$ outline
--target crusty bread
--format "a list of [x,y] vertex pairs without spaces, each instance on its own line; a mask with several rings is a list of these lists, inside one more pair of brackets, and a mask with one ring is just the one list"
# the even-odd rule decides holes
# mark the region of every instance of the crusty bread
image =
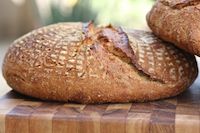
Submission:
[[91,23],[59,23],[35,30],[22,37],[14,42],[9,49],[6,55],[3,66],[3,74],[8,84],[15,90],[23,94],[42,99],[47,100],[65,101],[66,102],[70,101],[82,103],[128,102],[139,101],[147,101],[174,96],[188,88],[197,76],[197,64],[194,56],[183,51],[168,43],[163,42],[154,36],[151,32],[123,29],[110,26],[104,27],[96,27]]
[[149,26],[156,35],[166,41],[173,43],[180,48],[181,48],[193,54],[200,56],[200,1],[198,0],[157,0],[157,1],[151,10],[147,15],[147,21]]

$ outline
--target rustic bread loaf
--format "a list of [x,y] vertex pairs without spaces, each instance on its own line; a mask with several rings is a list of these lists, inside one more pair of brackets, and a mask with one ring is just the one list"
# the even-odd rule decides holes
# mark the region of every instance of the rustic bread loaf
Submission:
[[173,43],[180,48],[181,48],[193,54],[200,56],[200,1],[198,0],[157,0],[157,1],[151,10],[147,15],[147,20],[149,27],[153,30],[154,34],[166,41]]
[[157,38],[150,32],[131,30],[113,27],[110,25],[106,27],[96,27],[91,23],[59,23],[35,30],[20,38],[13,43],[6,54],[3,66],[3,74],[8,84],[15,90],[23,94],[46,100],[69,101],[84,103],[127,102],[157,100],[155,99],[165,98],[176,95],[188,88],[197,76],[197,64],[194,56],[183,51],[168,43],[163,42]]

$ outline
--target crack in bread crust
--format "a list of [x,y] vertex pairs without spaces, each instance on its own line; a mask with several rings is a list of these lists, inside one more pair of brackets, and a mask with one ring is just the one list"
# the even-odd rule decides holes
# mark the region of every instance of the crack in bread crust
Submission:
[[99,44],[103,45],[104,48],[110,53],[114,56],[118,58],[125,63],[126,63],[132,67],[134,67],[138,74],[144,77],[145,77],[145,79],[162,83],[164,83],[162,80],[155,77],[153,77],[136,63],[137,62],[135,58],[134,50],[131,49],[129,39],[127,35],[122,29],[123,28],[116,29],[110,25],[105,28],[101,28],[99,32],[98,30],[97,37],[98,35],[97,39],[99,42]]

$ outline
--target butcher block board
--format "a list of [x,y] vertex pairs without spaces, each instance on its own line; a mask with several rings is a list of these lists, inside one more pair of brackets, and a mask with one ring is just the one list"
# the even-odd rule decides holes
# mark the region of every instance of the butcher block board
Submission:
[[114,104],[87,105],[71,103],[63,103],[42,101],[21,95],[13,91],[0,98],[0,133],[150,133],[148,132],[155,133],[200,133],[200,85],[198,82],[189,89],[180,95],[176,97],[159,101],[140,103]]

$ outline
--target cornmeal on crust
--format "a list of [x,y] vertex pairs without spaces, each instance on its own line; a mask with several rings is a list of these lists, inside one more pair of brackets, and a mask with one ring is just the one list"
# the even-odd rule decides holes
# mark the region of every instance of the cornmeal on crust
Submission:
[[198,0],[157,0],[157,1],[147,16],[147,20],[149,27],[153,30],[154,34],[166,41],[173,43],[178,47],[187,51],[193,54],[200,56],[200,1]]
[[110,103],[120,102],[149,101],[174,96],[180,93],[189,87],[193,82],[197,76],[197,64],[194,56],[183,51],[168,43],[162,41],[156,37],[150,32],[136,30],[132,30],[114,27],[110,25],[105,27],[96,27],[91,23],[60,23],[41,28],[33,31],[13,42],[8,51],[5,57],[3,67],[3,74],[8,84],[16,91],[26,95],[46,100],[50,100],[70,102],[87,103],[103,103],[112,102]]

